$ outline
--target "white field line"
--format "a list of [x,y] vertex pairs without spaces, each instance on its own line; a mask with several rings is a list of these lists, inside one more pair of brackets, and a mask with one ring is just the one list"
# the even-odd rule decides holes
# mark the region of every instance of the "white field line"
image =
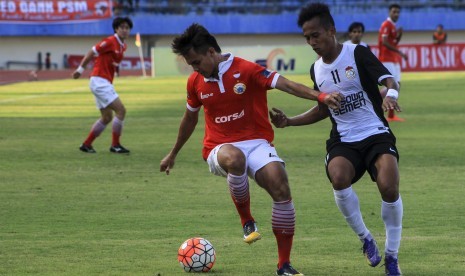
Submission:
[[83,87],[79,87],[81,88],[75,88],[59,92],[44,93],[42,94],[27,96],[20,97],[16,98],[0,100],[0,104],[8,103],[19,102],[28,100],[33,99],[45,97],[53,95],[62,94],[74,93],[75,92],[82,91],[86,88]]

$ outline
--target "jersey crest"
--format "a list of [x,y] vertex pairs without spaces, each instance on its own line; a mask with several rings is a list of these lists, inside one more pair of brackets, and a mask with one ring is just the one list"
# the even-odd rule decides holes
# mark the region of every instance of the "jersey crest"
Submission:
[[345,69],[345,73],[347,78],[350,79],[355,79],[356,75],[354,68],[351,66],[347,66]]
[[234,85],[233,89],[236,94],[242,94],[244,93],[246,89],[246,85],[243,83],[238,83]]

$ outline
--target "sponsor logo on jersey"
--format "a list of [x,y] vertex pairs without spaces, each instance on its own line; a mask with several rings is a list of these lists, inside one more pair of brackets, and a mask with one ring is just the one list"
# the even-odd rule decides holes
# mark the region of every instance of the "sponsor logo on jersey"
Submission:
[[200,92],[200,98],[203,99],[207,99],[207,98],[212,96],[215,94],[211,93],[207,94],[203,94],[203,92]]
[[237,79],[239,78],[241,74],[239,73],[241,72],[236,71],[233,73],[233,77]]
[[318,86],[321,88],[322,85],[324,84],[325,80],[323,80]]
[[234,85],[233,89],[236,94],[242,94],[244,93],[246,89],[246,85],[242,83],[238,83]]
[[239,119],[243,117],[245,113],[244,114],[244,110],[240,111],[242,112],[239,112],[224,116],[216,117],[214,121],[219,124],[228,122],[233,121]]
[[350,66],[347,66],[345,70],[346,77],[349,79],[354,79],[356,75],[354,68]]
[[343,114],[351,112],[364,106],[366,106],[366,100],[364,97],[364,93],[363,91],[359,91],[359,92],[351,94],[347,96],[341,101],[340,105],[341,105],[340,109],[336,110],[334,110],[334,115],[336,116],[343,115]]

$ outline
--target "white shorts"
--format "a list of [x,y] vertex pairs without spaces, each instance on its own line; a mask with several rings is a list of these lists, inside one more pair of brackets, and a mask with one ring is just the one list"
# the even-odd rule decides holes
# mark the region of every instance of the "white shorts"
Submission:
[[100,109],[106,108],[110,104],[119,97],[115,90],[113,85],[106,79],[95,76],[91,76],[89,86],[94,95],[97,108]]
[[401,68],[399,63],[389,62],[383,62],[383,64],[389,71],[393,76],[395,80],[399,83],[400,83],[401,79]]
[[[257,139],[251,140],[231,143],[226,143],[233,145],[238,148],[243,152],[246,157],[246,164],[248,176],[255,179],[255,175],[257,171],[269,163],[276,161],[280,162],[284,164],[284,162],[277,154],[276,148],[267,141],[263,139]],[[217,157],[218,150],[225,144],[220,144],[213,149],[210,153],[207,159],[207,164],[208,162],[210,172],[216,175],[226,177],[227,175],[226,171],[219,165]]]

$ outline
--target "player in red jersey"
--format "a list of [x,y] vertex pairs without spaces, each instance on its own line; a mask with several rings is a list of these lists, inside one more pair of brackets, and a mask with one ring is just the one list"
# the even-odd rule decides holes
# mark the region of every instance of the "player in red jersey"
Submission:
[[[80,77],[88,63],[94,59],[94,65],[90,79],[90,88],[95,98],[97,107],[101,113],[101,117],[95,122],[90,131],[87,138],[81,145],[79,149],[84,152],[89,153],[97,153],[92,146],[93,141],[100,135],[108,124],[113,120],[112,127],[112,143],[109,151],[116,153],[129,153],[130,151],[122,146],[120,142],[126,110],[123,104],[113,86],[113,79],[115,74],[126,50],[127,46],[124,41],[128,38],[133,25],[131,19],[127,17],[118,17],[113,20],[112,26],[115,34],[106,38],[94,46],[83,58],[79,66],[73,74],[73,78],[76,79]],[[113,111],[116,117],[113,119]]]
[[193,132],[198,122],[199,110],[203,105],[205,117],[205,129],[204,146],[202,154],[213,174],[226,177],[232,199],[240,216],[244,234],[244,241],[249,244],[261,238],[250,210],[249,183],[248,176],[255,180],[257,184],[268,192],[273,199],[272,216],[272,229],[277,241],[278,249],[278,275],[302,275],[289,264],[295,226],[295,212],[283,159],[279,157],[272,143],[274,135],[273,130],[268,118],[267,90],[275,88],[302,98],[317,100],[334,109],[338,109],[341,98],[339,93],[332,94],[320,93],[301,84],[290,81],[276,72],[272,72],[257,64],[237,57],[230,53],[223,54],[215,38],[202,25],[192,24],[184,33],[173,40],[172,47],[174,53],[184,57],[186,61],[194,70],[187,81],[187,107],[180,125],[178,136],[175,144],[169,153],[161,160],[160,171],[168,174],[173,167],[177,155]]
[[[382,24],[380,28],[378,37],[379,55],[379,59],[383,64],[391,73],[399,84],[400,88],[401,73],[400,58],[407,60],[407,55],[398,49],[398,45],[402,36],[403,31],[401,27],[397,28],[395,23],[399,20],[401,6],[397,4],[391,4],[389,7],[389,16]],[[387,121],[403,121],[405,120],[396,116],[394,110],[389,110]],[[383,88],[381,91],[382,96],[385,97],[388,89]]]

